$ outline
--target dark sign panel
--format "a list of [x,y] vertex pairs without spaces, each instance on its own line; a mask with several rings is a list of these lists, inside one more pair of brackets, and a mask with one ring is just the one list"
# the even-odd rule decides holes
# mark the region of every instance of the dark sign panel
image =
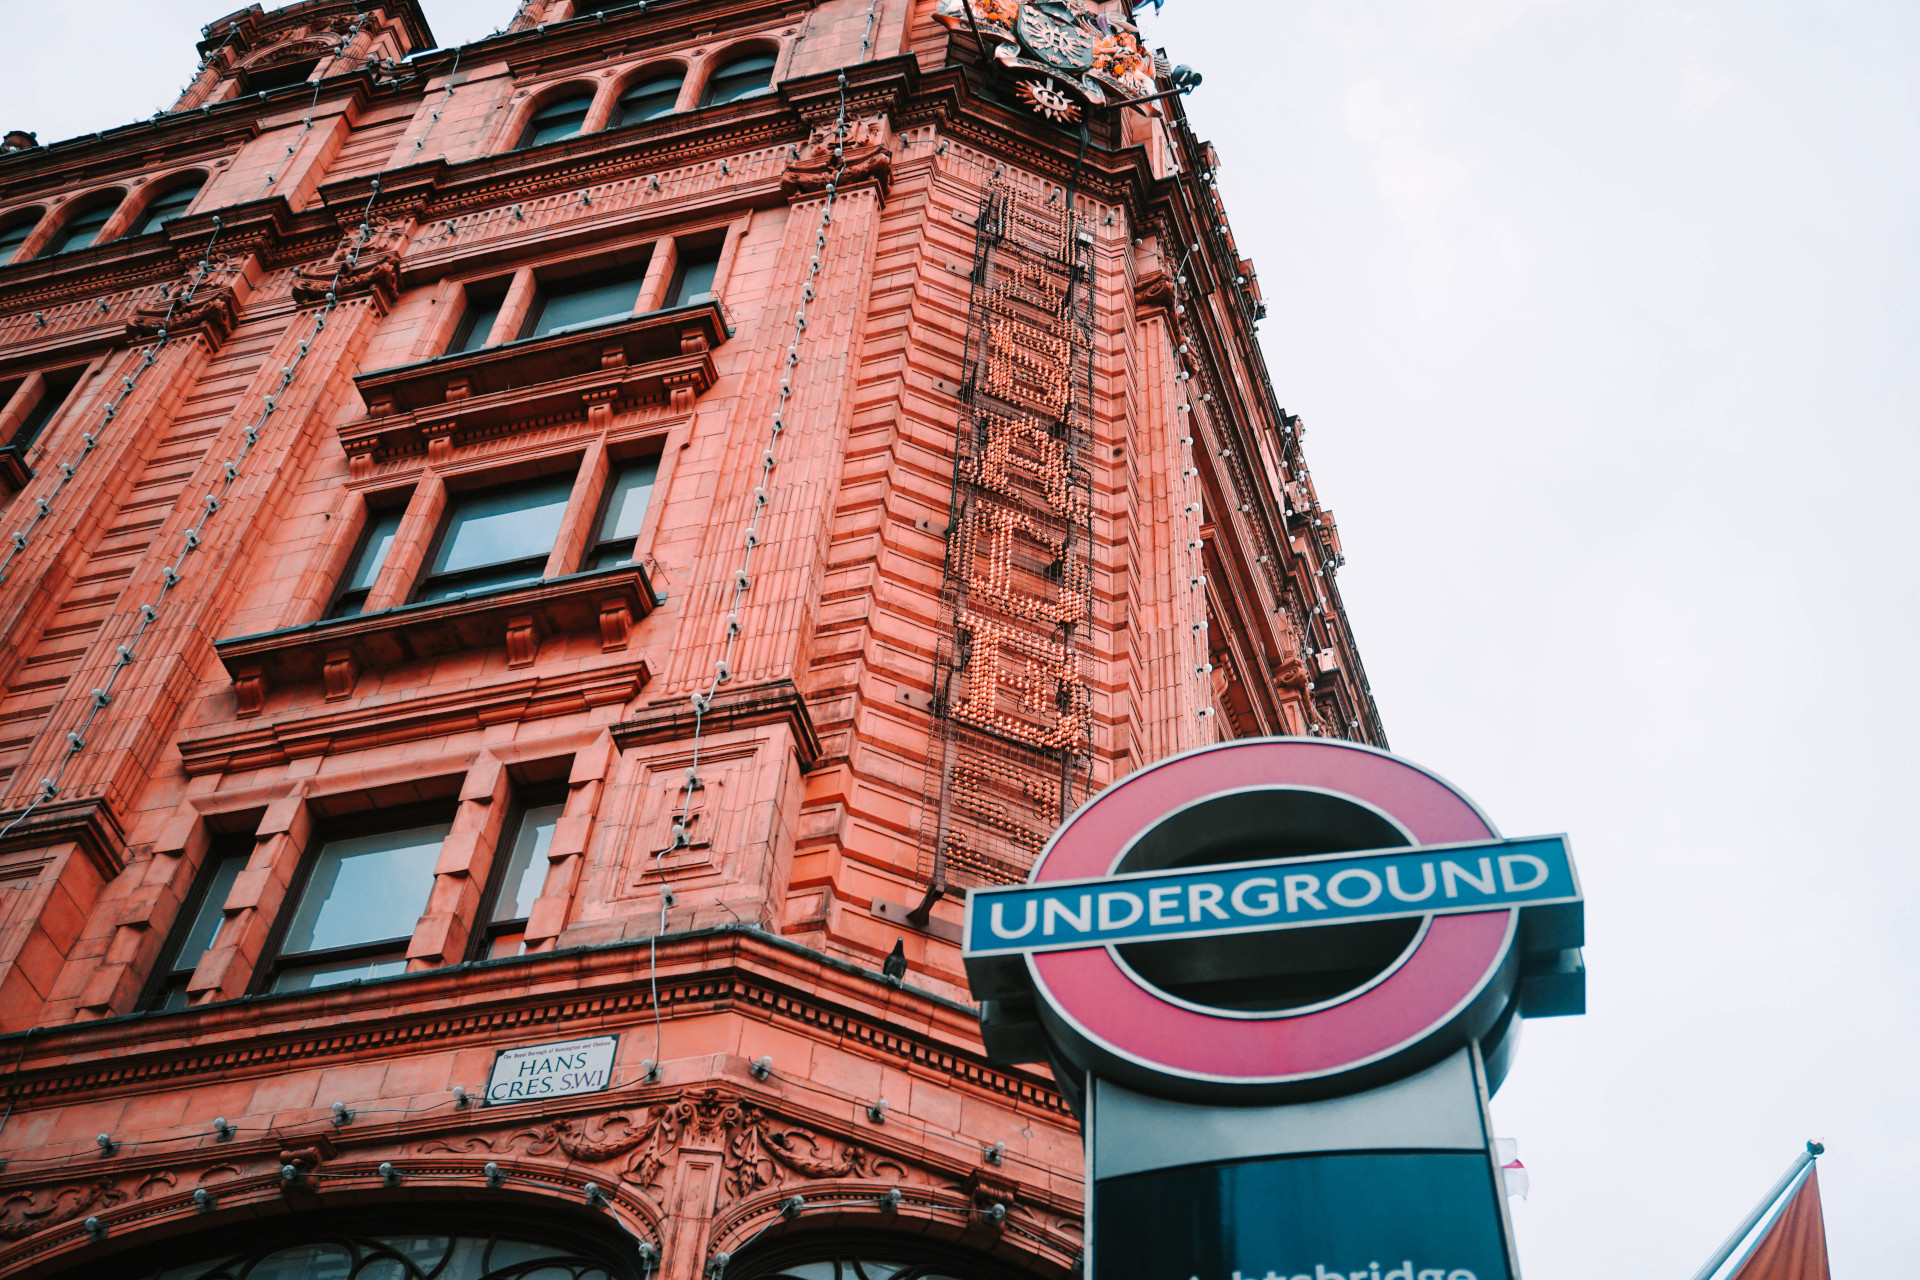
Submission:
[[1095,1187],[1094,1276],[1102,1280],[1511,1280],[1501,1230],[1501,1211],[1488,1156],[1478,1152],[1368,1153],[1284,1157],[1190,1166],[1102,1180]]

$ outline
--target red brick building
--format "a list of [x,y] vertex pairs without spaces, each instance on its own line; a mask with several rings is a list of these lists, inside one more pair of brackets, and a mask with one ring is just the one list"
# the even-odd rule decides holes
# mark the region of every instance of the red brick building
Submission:
[[1320,734],[1383,741],[1333,582],[1340,551],[1253,338],[1263,306],[1181,108],[1186,75],[1140,47],[1126,3],[899,0],[528,0],[498,36],[437,49],[416,0],[313,0],[214,20],[192,86],[152,119],[61,143],[10,133],[0,167],[0,847],[0,1274],[137,1277],[799,1277],[803,1280],[1070,1274],[1080,1250],[1079,1135],[1048,1070],[990,1066],[957,957],[958,892],[1020,875],[1060,817],[1138,765],[1227,735]]

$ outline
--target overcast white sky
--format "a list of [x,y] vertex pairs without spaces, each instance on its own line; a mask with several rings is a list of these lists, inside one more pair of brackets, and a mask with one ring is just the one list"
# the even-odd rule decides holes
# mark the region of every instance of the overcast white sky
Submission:
[[[1920,1239],[1920,872],[1915,748],[1919,460],[1920,6],[1885,0],[1404,0],[1170,0],[1148,32],[1207,78],[1188,110],[1224,156],[1222,183],[1240,245],[1256,260],[1271,312],[1263,333],[1282,403],[1309,421],[1308,453],[1351,560],[1341,582],[1394,747],[1466,787],[1510,834],[1571,831],[1589,895],[1589,1015],[1531,1025],[1495,1115],[1533,1173],[1532,1200],[1514,1207],[1528,1280],[1686,1279],[1810,1136],[1831,1144],[1821,1172],[1836,1276],[1912,1275]],[[214,0],[10,0],[0,56],[0,127],[35,129],[44,142],[133,121],[168,103],[193,68],[196,28],[234,6]],[[507,20],[513,0],[424,0],[442,44],[474,39]]]

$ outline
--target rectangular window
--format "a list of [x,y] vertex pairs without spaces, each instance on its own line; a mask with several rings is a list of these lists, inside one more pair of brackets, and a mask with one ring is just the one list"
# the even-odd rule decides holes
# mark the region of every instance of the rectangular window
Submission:
[[54,418],[79,382],[83,369],[74,368],[46,373],[38,399],[22,420],[12,439],[8,442],[9,446],[23,453],[31,446]]
[[634,560],[637,540],[648,506],[658,467],[658,458],[622,463],[610,478],[594,545],[589,550],[586,568],[592,570],[631,564]]
[[166,1011],[185,1009],[188,1004],[188,983],[201,958],[212,945],[224,918],[223,904],[252,853],[252,838],[216,842],[187,901],[187,907],[164,954],[156,987],[145,1003],[150,1010]]
[[548,855],[564,806],[564,795],[546,792],[521,804],[514,822],[504,834],[490,886],[490,903],[483,914],[484,928],[476,932],[474,951],[476,958],[522,955],[527,920],[546,883]]
[[647,265],[642,261],[638,266],[618,272],[558,282],[542,288],[531,311],[526,336],[539,336],[576,330],[628,318],[635,312]]
[[366,524],[348,570],[326,615],[329,619],[361,614],[393,542],[404,514],[402,507],[369,511]]
[[428,573],[415,594],[418,601],[439,600],[541,580],[570,497],[574,477],[566,475],[510,488],[478,491],[454,495]]
[[297,903],[280,944],[269,989],[276,992],[311,989],[405,972],[407,946],[429,899],[440,848],[452,825],[443,821],[386,832],[328,838],[311,857]]
[[685,249],[681,251],[673,282],[666,305],[667,309],[710,301],[720,256],[720,246],[716,245],[707,248]]
[[463,314],[445,354],[456,354],[476,350],[485,346],[504,301],[503,294],[488,298],[469,297]]

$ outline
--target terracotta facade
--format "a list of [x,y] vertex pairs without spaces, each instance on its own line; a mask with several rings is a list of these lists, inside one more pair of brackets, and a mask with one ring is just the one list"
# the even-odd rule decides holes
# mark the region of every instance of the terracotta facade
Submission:
[[[960,715],[949,592],[957,547],[956,438],[974,420],[982,214],[996,197],[1055,235],[1087,323],[1073,333],[1076,525],[1074,675],[1042,672],[1031,643],[965,705],[1014,718],[1079,698],[1067,806],[1151,760],[1225,736],[1323,733],[1385,745],[1333,581],[1340,548],[1253,340],[1263,304],[1177,98],[1080,104],[1085,122],[1052,120],[942,0],[666,0],[604,7],[529,0],[496,37],[439,50],[413,0],[311,0],[224,16],[206,28],[201,72],[170,111],[86,139],[0,151],[0,475],[10,544],[0,545],[0,1275],[124,1275],[350,1213],[529,1215],[628,1250],[605,1274],[762,1275],[780,1250],[946,1259],[946,1273],[1070,1275],[1080,1251],[1079,1132],[1048,1072],[989,1066],[957,954],[961,870],[938,870],[942,721]],[[426,862],[378,864],[410,934],[325,946],[316,878],[397,831],[426,832]],[[617,1034],[609,1087],[551,1101],[483,1101],[496,1050]],[[461,562],[469,538],[537,550],[515,570]],[[1042,475],[1044,422],[993,455]]]

